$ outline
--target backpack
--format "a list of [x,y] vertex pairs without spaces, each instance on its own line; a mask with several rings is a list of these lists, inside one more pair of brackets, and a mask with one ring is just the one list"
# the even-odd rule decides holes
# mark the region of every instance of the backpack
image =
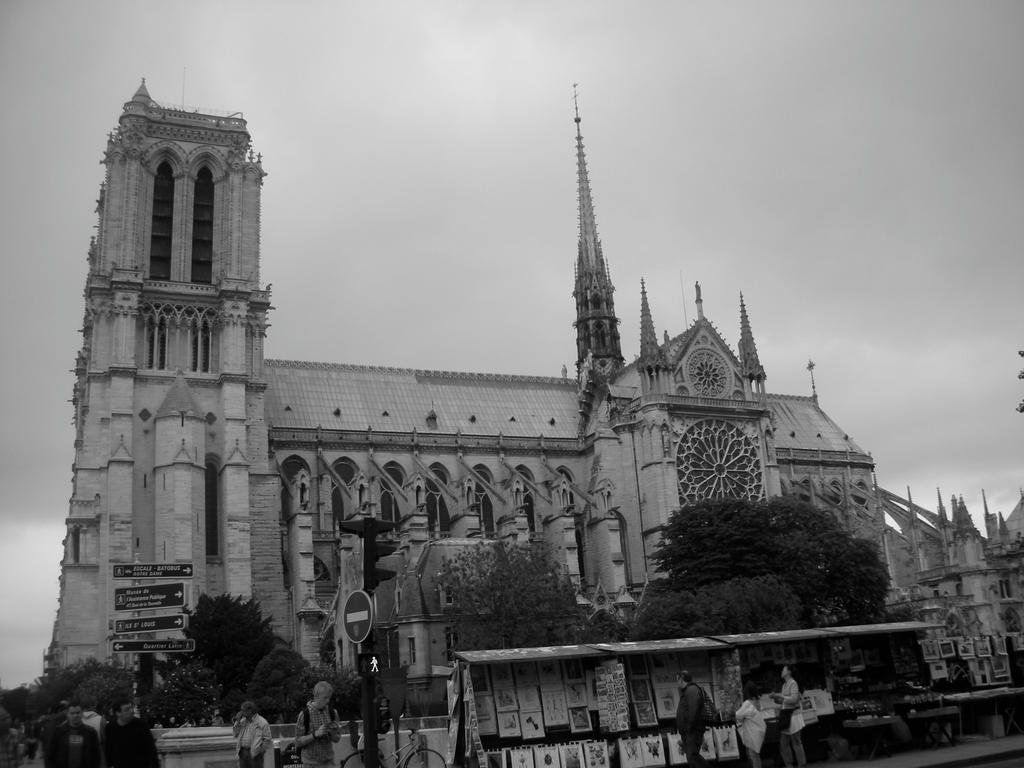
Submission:
[[[311,718],[308,705],[304,705],[299,717],[302,723],[303,731],[302,735],[309,735],[310,731]],[[301,763],[301,757],[302,747],[295,746],[295,740],[289,746],[296,757],[295,764]],[[332,721],[338,721],[337,711],[331,708],[330,714]]]
[[708,726],[718,720],[718,714],[714,707],[711,697],[703,687],[695,683],[690,683],[699,689],[703,710],[703,720],[705,725]]

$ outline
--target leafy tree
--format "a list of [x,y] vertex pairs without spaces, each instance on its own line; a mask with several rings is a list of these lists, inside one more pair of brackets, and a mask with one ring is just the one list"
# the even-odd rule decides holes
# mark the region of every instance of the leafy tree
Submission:
[[788,586],[772,575],[753,578],[739,578],[704,586],[692,591],[677,591],[661,586],[652,586],[645,596],[631,634],[632,640],[642,640],[780,630],[799,626],[801,610],[800,601]]
[[131,694],[133,688],[134,674],[131,670],[101,662],[96,659],[87,659],[70,665],[40,679],[38,687],[30,691],[28,707],[37,714],[48,712],[62,700],[80,698],[88,701],[96,706],[97,710],[103,712],[112,700],[120,695]]
[[285,721],[294,721],[298,711],[310,697],[311,687],[308,683],[307,676],[309,665],[301,655],[291,649],[277,648],[268,653],[256,666],[246,692],[247,697],[253,700],[262,715],[272,722],[280,715]]
[[10,715],[13,720],[18,720],[25,721],[28,713],[29,690],[27,686],[23,685],[13,689],[8,689],[0,691],[0,704]]
[[707,501],[681,508],[671,516],[664,530],[662,542],[653,557],[659,568],[667,574],[667,586],[675,591],[690,590],[736,578],[776,577],[796,595],[801,608],[800,623],[808,627],[877,621],[882,618],[889,577],[874,545],[845,531],[831,515],[793,497],[777,497],[766,501],[726,500]]
[[84,679],[80,682],[75,691],[75,695],[85,703],[88,703],[101,713],[107,713],[119,697],[132,695],[135,676],[132,670],[122,667],[97,664]]
[[197,661],[193,660],[168,671],[161,685],[144,699],[142,707],[146,715],[153,723],[170,724],[173,718],[179,724],[190,718],[197,722],[202,718],[212,716],[213,709],[220,703],[221,691],[214,672]]
[[189,660],[172,660],[163,668],[162,672],[179,665],[196,662],[213,671],[216,680],[224,694],[224,706],[230,710],[236,708],[243,698],[253,672],[260,660],[274,648],[275,641],[270,618],[264,618],[257,600],[245,600],[238,596],[226,595],[211,596],[203,594],[193,610],[189,610],[189,625],[185,632],[186,636],[196,641],[196,651]]
[[496,542],[483,542],[475,546],[469,546],[443,564],[437,580],[438,587],[452,596],[452,603],[445,609],[456,636],[456,648],[462,650],[514,647],[542,646],[572,642],[579,623],[574,588],[545,546],[539,543],[507,548]]

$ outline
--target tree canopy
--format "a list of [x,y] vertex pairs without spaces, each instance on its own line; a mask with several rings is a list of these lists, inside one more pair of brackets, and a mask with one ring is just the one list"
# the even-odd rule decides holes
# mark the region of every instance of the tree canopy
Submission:
[[455,647],[460,650],[541,646],[573,642],[579,625],[574,587],[544,545],[535,542],[525,546],[504,547],[499,543],[486,541],[474,546],[467,547],[454,557],[445,561],[438,576],[438,587],[452,599],[446,608],[455,636]]
[[690,591],[740,578],[775,577],[790,590],[799,602],[799,623],[806,627],[878,621],[884,614],[884,602],[890,581],[875,545],[844,530],[831,515],[793,497],[777,497],[765,501],[713,500],[683,507],[670,517],[653,560],[666,575],[665,586],[672,591]]
[[77,698],[104,713],[118,697],[132,694],[134,675],[132,670],[107,664],[94,659],[87,659],[70,665],[40,679],[38,686],[30,690],[28,708],[37,714],[48,712],[62,700]]
[[189,611],[189,624],[184,634],[196,641],[196,649],[189,661],[197,662],[213,671],[217,683],[221,689],[226,707],[236,706],[244,695],[253,672],[260,660],[274,648],[275,640],[271,627],[271,619],[263,617],[258,601],[225,594],[214,596],[204,594],[200,596],[194,609]]
[[220,687],[217,682],[213,671],[195,659],[169,671],[164,678],[161,686],[143,699],[143,709],[146,716],[153,724],[158,723],[166,726],[172,723],[179,725],[189,718],[197,723],[203,718],[212,718],[213,710],[220,702]]

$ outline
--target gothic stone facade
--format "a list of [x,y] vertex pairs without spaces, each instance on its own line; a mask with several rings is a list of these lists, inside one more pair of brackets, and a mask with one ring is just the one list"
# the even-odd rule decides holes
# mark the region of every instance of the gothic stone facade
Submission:
[[[90,247],[83,341],[75,381],[76,460],[51,664],[59,667],[86,657],[110,657],[115,563],[188,561],[196,566],[189,595],[227,593],[258,598],[281,640],[313,660],[333,630],[339,599],[361,584],[360,541],[339,531],[338,522],[353,514],[371,514],[396,523],[398,578],[380,604],[394,663],[407,665],[411,687],[432,701],[446,661],[441,599],[433,584],[440,556],[488,538],[508,544],[542,540],[550,545],[579,589],[581,604],[615,611],[631,605],[649,576],[662,524],[683,502],[724,495],[758,498],[792,492],[815,502],[860,534],[882,542],[882,518],[872,480],[872,460],[810,397],[769,394],[743,299],[736,352],[705,315],[698,287],[698,318],[684,332],[658,340],[643,287],[640,350],[635,362],[624,364],[611,280],[596,229],[578,114],[575,137],[580,211],[575,277],[577,376],[543,377],[381,368],[344,364],[263,360],[270,295],[260,282],[260,194],[264,173],[243,119],[174,110],[153,102],[143,85],[125,107],[105,153],[106,176],[98,206],[100,232]],[[355,650],[342,643],[338,654],[349,663]]]

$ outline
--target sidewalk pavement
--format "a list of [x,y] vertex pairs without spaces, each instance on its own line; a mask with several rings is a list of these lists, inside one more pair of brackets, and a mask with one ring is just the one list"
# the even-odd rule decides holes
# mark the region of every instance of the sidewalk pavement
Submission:
[[810,766],[820,765],[837,766],[844,768],[969,768],[988,761],[1007,760],[1016,758],[1020,759],[1020,765],[1024,766],[1024,734],[993,739],[968,734],[954,746],[945,746],[929,749],[913,749],[888,756],[882,756],[869,760],[861,759],[836,763],[809,763]]

